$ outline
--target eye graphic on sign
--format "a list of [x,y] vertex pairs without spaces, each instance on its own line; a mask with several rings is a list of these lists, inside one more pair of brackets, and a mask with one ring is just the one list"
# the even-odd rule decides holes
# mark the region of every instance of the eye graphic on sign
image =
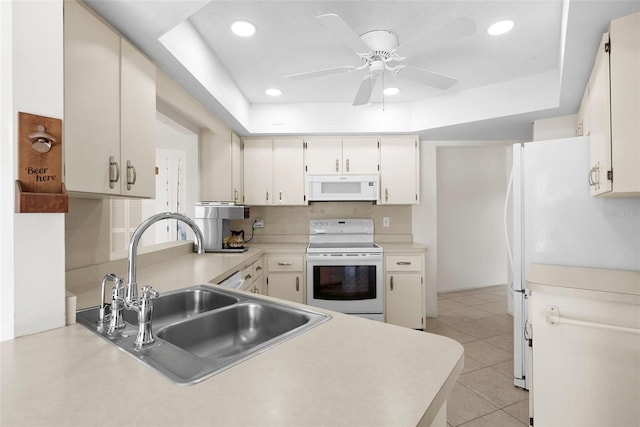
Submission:
[[51,148],[52,144],[56,142],[56,139],[52,136],[46,133],[44,126],[38,124],[37,132],[32,133],[27,136],[32,140],[32,148],[37,152],[43,154],[48,152]]

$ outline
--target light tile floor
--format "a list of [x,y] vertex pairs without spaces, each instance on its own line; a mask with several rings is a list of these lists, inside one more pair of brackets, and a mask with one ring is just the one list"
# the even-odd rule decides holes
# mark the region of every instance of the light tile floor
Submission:
[[427,319],[427,331],[449,337],[458,341],[464,346],[465,352],[464,370],[455,386],[447,405],[447,420],[449,426],[463,426],[520,427],[529,425],[528,404],[528,392],[513,385],[513,317],[507,313],[507,289],[505,285],[472,290],[440,294],[438,298],[439,317]]

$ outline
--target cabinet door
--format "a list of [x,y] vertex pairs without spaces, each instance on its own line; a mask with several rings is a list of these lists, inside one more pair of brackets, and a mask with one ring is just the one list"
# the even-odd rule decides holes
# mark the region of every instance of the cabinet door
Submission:
[[200,200],[211,201],[232,201],[233,195],[231,189],[232,159],[231,146],[231,142],[228,135],[218,134],[208,129],[203,129],[200,133],[199,143],[200,195]]
[[423,329],[422,304],[423,300],[422,287],[422,275],[414,273],[395,273],[386,275],[385,285],[386,307],[386,322],[397,325],[417,329]]
[[121,194],[128,196],[155,198],[156,136],[156,69],[154,64],[140,53],[126,39],[121,39],[121,69],[120,73],[121,83],[120,121],[121,167],[124,174],[121,179]]
[[271,139],[246,139],[244,147],[244,179],[245,189],[244,193],[245,197],[244,203],[251,205],[273,205],[272,176],[272,143]]
[[340,137],[314,137],[305,139],[306,145],[305,157],[306,169],[307,174],[322,174],[326,175],[342,173],[342,142]]
[[299,303],[304,303],[304,284],[302,280],[302,273],[269,273],[267,283],[269,296],[283,299]]
[[380,204],[417,204],[419,190],[418,186],[419,180],[419,157],[417,139],[414,137],[392,137],[390,138],[382,138],[380,142]]
[[239,136],[232,132],[231,135],[231,183],[232,199],[237,205],[242,203],[244,194],[243,189],[243,160],[242,143]]
[[295,139],[273,140],[273,189],[274,193],[273,202],[274,205],[302,205],[306,204],[304,185],[304,158],[303,141]]
[[[69,191],[120,194],[120,182],[114,183],[110,188],[110,169],[115,180],[117,167],[120,172],[120,181],[124,176],[124,167],[120,162],[120,37],[82,6],[74,1],[64,1],[64,129],[65,185]],[[110,168],[110,158],[115,164]]]
[[594,196],[612,191],[612,181],[607,178],[607,172],[611,170],[611,138],[609,68],[609,57],[608,48],[604,48],[609,41],[609,33],[604,33],[596,57],[594,67],[589,82],[589,95],[590,147],[590,171],[589,175],[590,193]]
[[379,171],[378,154],[378,138],[364,138],[343,138],[342,145],[343,173],[348,174],[372,174],[377,175]]

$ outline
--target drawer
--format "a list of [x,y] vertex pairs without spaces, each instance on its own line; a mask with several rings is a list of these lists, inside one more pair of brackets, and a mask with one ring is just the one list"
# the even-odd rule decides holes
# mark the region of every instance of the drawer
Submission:
[[262,275],[263,271],[263,260],[261,257],[260,259],[256,261],[253,263],[254,279],[256,279]]
[[268,259],[268,272],[287,271],[303,271],[303,256],[269,256]]
[[241,278],[245,280],[245,284],[250,283],[252,283],[255,277],[254,268],[253,269],[253,264],[251,264],[243,269],[241,272]]
[[394,255],[390,256],[385,256],[385,271],[409,271],[420,272],[422,269],[422,257],[419,255]]

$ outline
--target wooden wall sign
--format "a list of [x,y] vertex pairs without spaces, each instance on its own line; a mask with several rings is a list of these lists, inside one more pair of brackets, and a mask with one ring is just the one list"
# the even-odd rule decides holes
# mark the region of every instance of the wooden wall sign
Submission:
[[62,121],[58,119],[19,112],[18,121],[18,180],[16,187],[16,212],[68,212],[68,197],[62,181]]

